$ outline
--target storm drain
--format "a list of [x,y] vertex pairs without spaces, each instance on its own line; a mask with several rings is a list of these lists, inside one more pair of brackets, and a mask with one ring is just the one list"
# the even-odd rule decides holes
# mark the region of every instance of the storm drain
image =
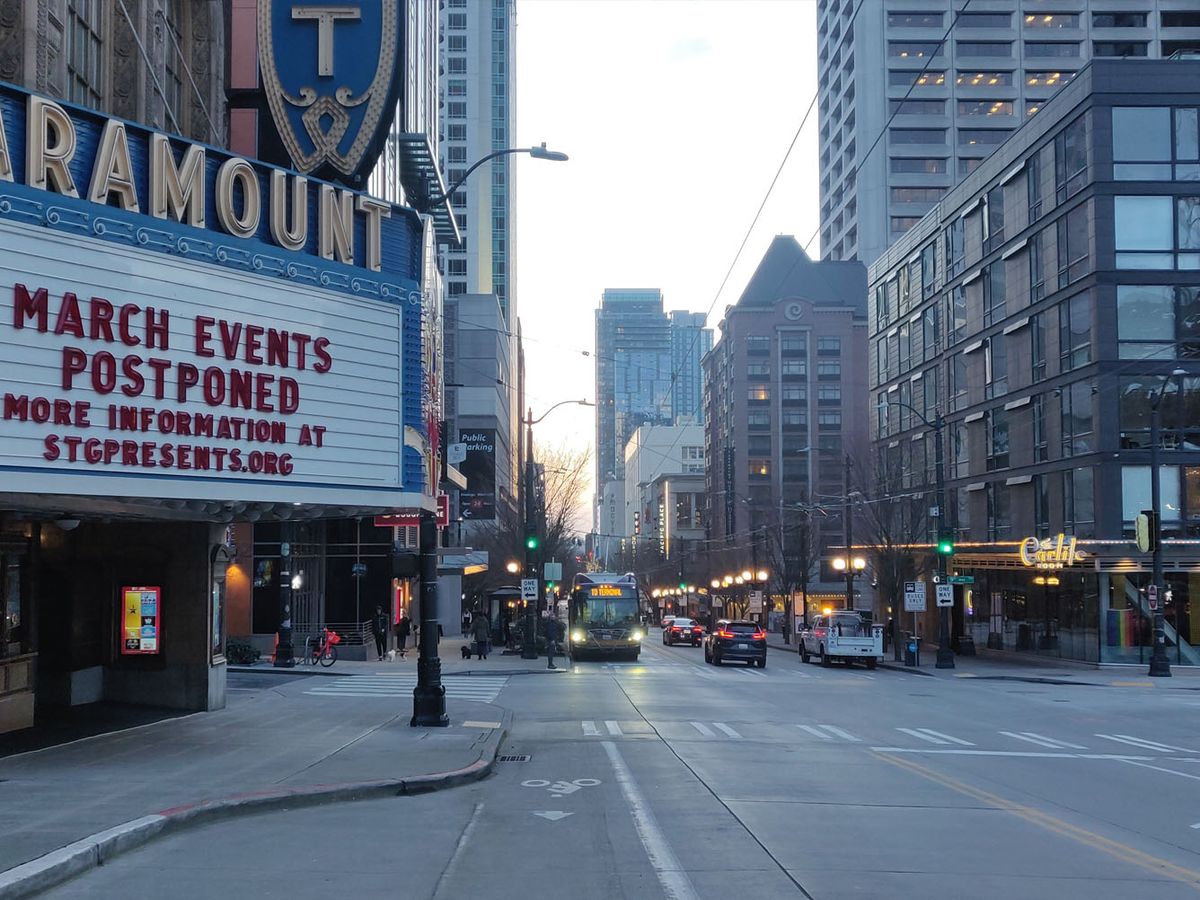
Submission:
[[506,755],[497,757],[497,762],[530,762],[531,756],[527,754],[521,754],[519,755]]

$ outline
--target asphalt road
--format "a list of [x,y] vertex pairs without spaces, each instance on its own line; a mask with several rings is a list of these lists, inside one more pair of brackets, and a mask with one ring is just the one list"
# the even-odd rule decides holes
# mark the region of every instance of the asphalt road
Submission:
[[512,677],[497,699],[516,714],[504,761],[487,781],[437,794],[340,805],[233,820],[176,835],[124,856],[47,894],[55,898],[161,897],[168,886],[172,900],[236,896],[304,898],[380,891],[411,898],[526,898],[544,893],[582,898],[715,898],[720,897],[905,898],[929,896],[985,898],[1176,898],[1200,894],[1200,730],[1195,726],[1200,692],[1173,688],[1067,686],[922,678],[899,672],[802,666],[794,655],[771,651],[767,670],[705,666],[699,648],[662,648],[654,631],[639,663],[580,663],[568,675]]

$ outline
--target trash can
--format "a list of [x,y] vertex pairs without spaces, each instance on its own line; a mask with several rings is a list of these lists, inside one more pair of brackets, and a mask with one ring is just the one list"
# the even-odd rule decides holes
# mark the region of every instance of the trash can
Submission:
[[906,638],[905,644],[904,661],[905,666],[914,667],[919,666],[919,648],[920,638],[910,633]]

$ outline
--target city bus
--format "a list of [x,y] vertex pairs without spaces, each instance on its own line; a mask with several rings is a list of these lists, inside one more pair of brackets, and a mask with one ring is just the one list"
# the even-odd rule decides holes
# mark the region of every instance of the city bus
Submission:
[[570,597],[568,639],[571,658],[598,657],[637,660],[645,633],[640,621],[640,598],[635,576],[631,574],[620,575],[611,573],[582,573],[575,576]]

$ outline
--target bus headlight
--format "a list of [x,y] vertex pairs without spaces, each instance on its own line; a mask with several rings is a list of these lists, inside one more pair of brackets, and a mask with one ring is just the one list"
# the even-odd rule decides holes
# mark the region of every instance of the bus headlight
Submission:
[[632,639],[636,641],[641,641],[645,638],[644,632],[639,629],[634,629],[631,634]]
[[585,638],[585,633],[579,630],[577,630],[572,633],[572,641],[576,643],[580,643],[584,642]]

